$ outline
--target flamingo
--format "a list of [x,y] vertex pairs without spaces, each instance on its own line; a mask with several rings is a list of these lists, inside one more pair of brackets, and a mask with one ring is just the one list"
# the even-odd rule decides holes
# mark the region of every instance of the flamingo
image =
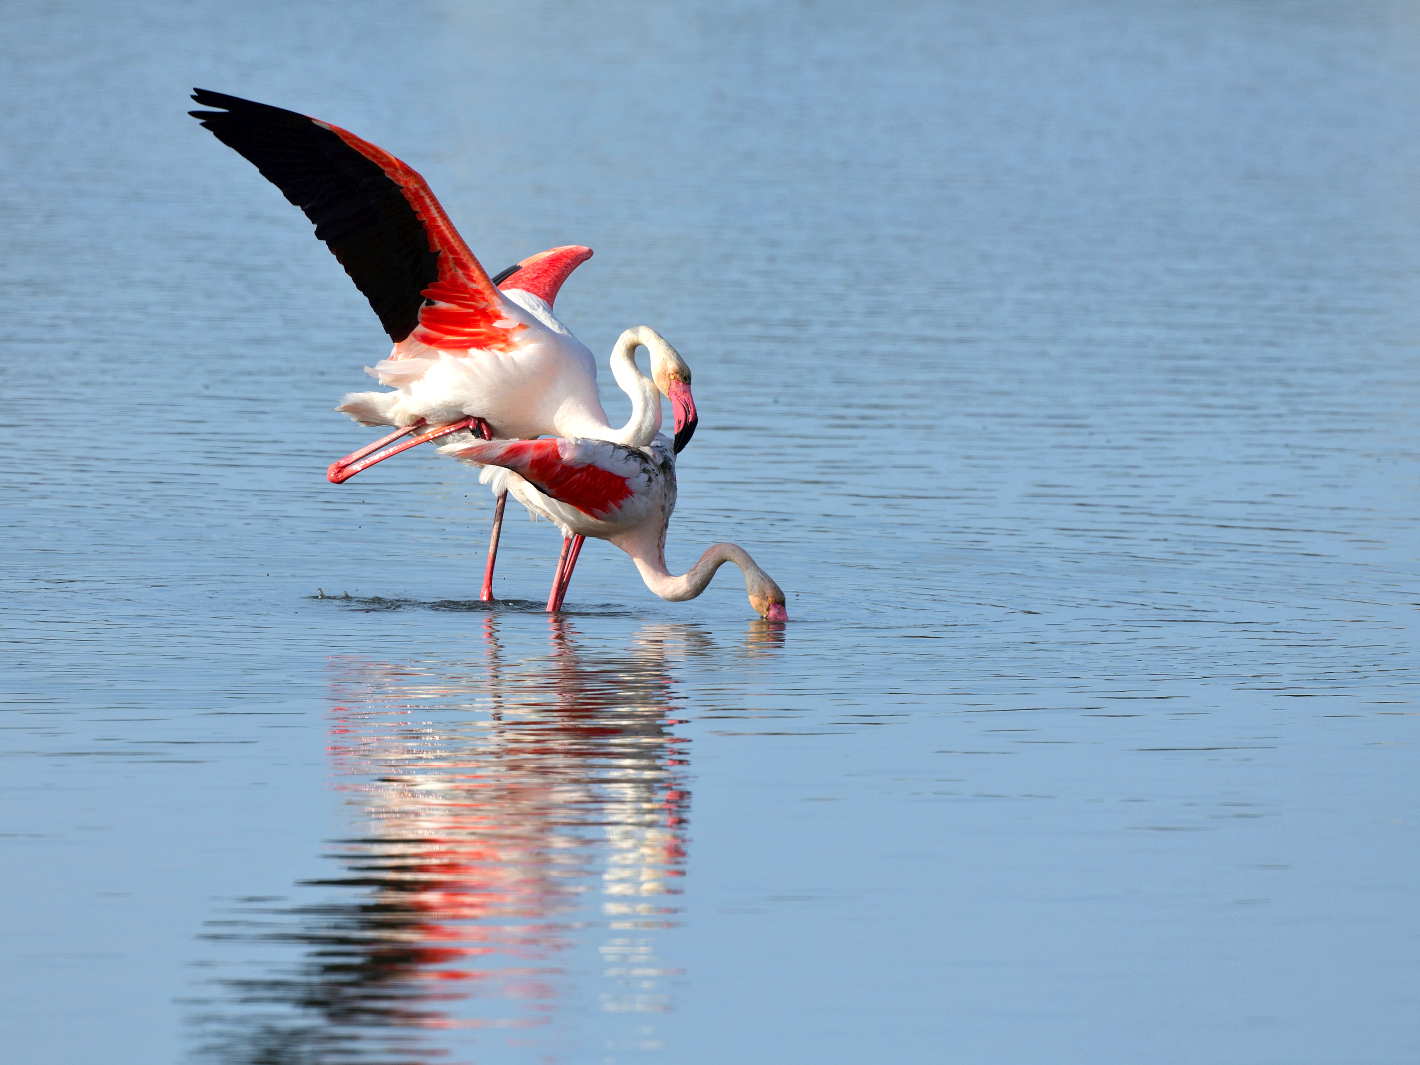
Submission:
[[[471,428],[485,438],[578,437],[634,447],[649,445],[661,427],[661,410],[656,384],[636,371],[634,350],[619,344],[612,356],[612,373],[632,398],[632,415],[620,429],[611,425],[597,395],[595,361],[590,352],[552,313],[553,300],[570,273],[593,254],[590,248],[574,244],[539,253],[491,279],[465,243],[423,178],[395,156],[339,127],[295,112],[198,88],[191,98],[208,109],[188,112],[220,140],[248,160],[315,224],[315,235],[326,244],[371,305],[394,344],[391,355],[367,371],[394,391],[348,394],[337,408],[364,424],[397,426],[396,432],[332,465],[327,477],[337,483],[406,448]],[[681,381],[668,371],[663,390],[675,409],[675,447],[685,447],[698,422],[688,377]],[[497,509],[482,597],[488,601],[504,496]],[[401,445],[385,446],[422,428],[426,430]],[[648,345],[657,382],[657,349]]]
[[714,543],[685,575],[672,575],[665,565],[664,548],[668,525],[676,500],[675,455],[672,441],[660,433],[646,446],[632,446],[590,438],[548,438],[532,440],[456,441],[439,447],[440,452],[474,465],[499,468],[489,479],[497,490],[510,490],[528,509],[555,523],[564,533],[563,553],[547,609],[560,611],[568,577],[567,562],[573,537],[591,537],[607,540],[631,557],[648,589],[667,601],[683,601],[699,597],[721,565],[733,562],[744,574],[749,602],[757,614],[772,622],[788,621],[784,593],[743,548],[731,543]]
[[[677,436],[672,446],[676,453],[683,449],[698,425],[698,416],[690,390],[691,370],[679,353],[660,334],[647,326],[626,329],[615,345],[611,359],[615,378],[629,396],[650,395],[655,406],[648,409],[656,432],[662,426],[657,392],[671,398],[677,412]],[[328,476],[333,483],[340,483],[369,466],[412,446],[467,431],[485,439],[494,438],[481,418],[468,418],[421,434],[404,443],[381,448],[413,429],[402,429],[332,464]],[[585,538],[580,533],[564,539],[546,609],[550,612],[560,609]],[[508,492],[507,479],[499,479],[495,487],[496,505],[481,600],[492,601],[492,578]],[[652,378],[642,375],[635,361],[635,351],[643,345],[651,352]],[[527,507],[535,516],[542,513],[534,507]],[[520,501],[527,505],[523,496],[515,492]]]

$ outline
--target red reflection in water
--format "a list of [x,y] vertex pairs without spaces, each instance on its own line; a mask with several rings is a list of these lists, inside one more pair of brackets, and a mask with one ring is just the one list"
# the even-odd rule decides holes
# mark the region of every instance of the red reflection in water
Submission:
[[255,936],[302,943],[306,951],[297,971],[263,980],[227,982],[248,1006],[285,1007],[284,1017],[254,1012],[208,1048],[227,1060],[257,1061],[278,1042],[307,1046],[313,1053],[269,1059],[300,1061],[331,1052],[348,1061],[447,1061],[448,1039],[436,1048],[431,1029],[544,1029],[533,1042],[555,1060],[575,1046],[556,1024],[560,1005],[571,997],[596,1001],[604,1011],[644,1015],[669,1009],[668,969],[657,959],[656,932],[676,923],[677,880],[684,875],[688,802],[682,741],[674,736],[672,660],[708,641],[693,627],[648,628],[637,634],[628,653],[590,655],[577,651],[577,634],[559,618],[551,619],[550,653],[511,660],[504,653],[495,614],[484,621],[482,658],[457,667],[335,659],[329,749],[335,780],[360,809],[361,836],[338,842],[339,875],[310,883],[336,892],[332,901],[290,910]]

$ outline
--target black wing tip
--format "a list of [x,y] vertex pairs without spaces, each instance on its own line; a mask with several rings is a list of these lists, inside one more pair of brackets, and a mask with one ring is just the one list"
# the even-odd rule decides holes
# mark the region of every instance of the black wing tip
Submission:
[[323,240],[368,300],[388,335],[397,343],[407,338],[418,323],[423,290],[438,278],[437,252],[431,249],[428,232],[400,188],[369,158],[343,142],[329,126],[304,114],[210,90],[194,87],[191,97],[197,104],[224,110],[195,110],[187,112],[219,140],[249,161],[316,225],[316,238]]
[[198,87],[194,87],[190,98],[197,103],[209,107],[216,107],[231,110],[242,105],[252,106],[255,102]]
[[188,111],[190,115],[201,120],[215,118],[244,120],[248,122],[263,120],[287,124],[302,124],[314,122],[310,117],[293,111],[231,95],[195,87],[190,98],[197,103],[206,107],[224,109],[219,111]]
[[[226,101],[236,99],[210,90],[194,87],[190,99],[197,103],[206,107],[218,107],[227,108]],[[229,113],[230,109],[221,111],[201,110],[191,110],[187,113],[207,126],[207,120],[214,117],[223,117]]]

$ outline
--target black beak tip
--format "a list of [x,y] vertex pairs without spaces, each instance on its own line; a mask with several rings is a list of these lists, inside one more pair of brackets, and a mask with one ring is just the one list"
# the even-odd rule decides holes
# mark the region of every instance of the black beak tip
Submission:
[[688,444],[693,436],[698,424],[698,419],[694,419],[684,424],[674,437],[673,448],[675,454],[679,454]]

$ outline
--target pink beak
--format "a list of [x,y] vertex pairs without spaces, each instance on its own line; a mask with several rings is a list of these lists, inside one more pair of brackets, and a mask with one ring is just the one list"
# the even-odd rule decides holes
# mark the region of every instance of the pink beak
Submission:
[[674,430],[674,453],[679,454],[690,441],[698,424],[698,416],[691,390],[689,385],[679,380],[672,380],[669,385],[669,395],[675,415]]
[[766,619],[772,622],[785,622],[789,621],[785,604],[773,603],[769,606]]

